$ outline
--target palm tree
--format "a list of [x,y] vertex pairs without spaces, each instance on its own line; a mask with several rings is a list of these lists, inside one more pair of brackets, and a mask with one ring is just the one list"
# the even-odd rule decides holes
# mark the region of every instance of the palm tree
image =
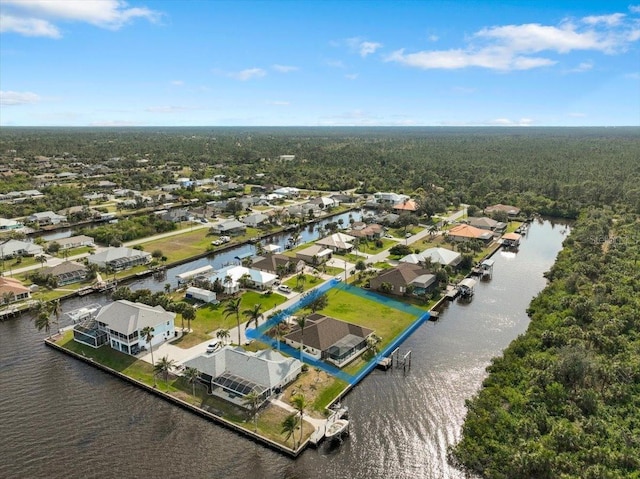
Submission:
[[[150,326],[147,326],[142,329],[140,333],[143,338],[148,345],[149,345],[151,356],[151,361],[152,365],[155,364],[153,358],[153,349],[152,344],[151,342],[154,336],[154,328]],[[154,386],[156,385],[155,376],[154,374]]]
[[295,321],[300,328],[301,330],[301,338],[300,357],[300,361],[302,361],[302,358],[304,346],[304,329],[306,324],[307,316],[305,315],[301,315],[303,316],[296,317]]
[[154,371],[154,377],[156,373],[157,374],[162,373],[168,389],[168,376],[172,369],[174,369],[176,365],[174,360],[170,359],[166,356],[164,356],[155,364],[153,369]]
[[301,285],[301,283],[303,288],[306,281],[306,277],[303,270],[301,270],[298,274],[296,278],[296,284],[299,289]]
[[164,290],[166,294],[170,293],[171,289],[171,285],[170,283],[166,283],[164,286]]
[[227,329],[219,329],[216,333],[216,337],[222,341],[223,341],[223,344],[226,344],[227,340],[230,336],[230,331]]
[[254,422],[254,432],[258,431],[257,430],[257,413],[262,400],[261,396],[254,390],[251,390],[243,399],[243,403],[247,408]]
[[186,305],[181,312],[182,318],[187,320],[188,330],[191,331],[191,329],[190,324],[192,320],[196,318],[196,310],[190,305]]
[[191,385],[192,383],[192,390],[194,398],[195,398],[196,394],[195,393],[195,387],[199,377],[199,371],[195,368],[191,367],[187,367],[184,372],[183,374],[185,378]]
[[49,313],[45,308],[36,315],[35,320],[35,325],[39,332],[44,329],[47,334],[50,332],[51,324],[51,318]]
[[224,284],[227,290],[227,294],[230,294],[230,289],[233,283],[233,279],[230,275],[226,275],[223,280],[223,284]]
[[319,295],[310,302],[307,307],[308,308],[314,313],[318,311],[319,310],[326,308],[328,304],[328,298],[326,294],[327,293]]
[[302,441],[303,429],[303,420],[304,410],[308,405],[307,401],[303,394],[299,393],[291,398],[291,402],[293,406],[298,412],[300,415],[300,442]]
[[277,346],[279,352],[280,350],[280,342],[283,336],[284,331],[283,331],[282,327],[282,323],[278,323],[275,327],[275,336],[277,340]]
[[259,324],[259,320],[263,318],[263,315],[261,311],[262,305],[259,303],[254,305],[253,309],[244,310],[243,315],[248,318],[248,319],[245,325],[245,329],[249,328],[254,323],[256,330]]
[[241,343],[240,328],[240,307],[241,298],[235,299],[229,299],[226,304],[223,313],[224,311],[225,319],[232,315],[235,315],[237,323],[238,335],[238,345],[242,344]]
[[39,262],[41,263],[41,267],[42,269],[45,263],[46,265],[47,259],[48,258],[44,255],[37,255],[34,259]]
[[56,321],[56,325],[59,331],[60,322],[60,318],[62,314],[61,304],[59,299],[58,299],[51,301],[49,304],[49,310],[55,317]]
[[295,437],[294,433],[298,425],[299,420],[297,414],[294,413],[287,416],[281,425],[282,429],[280,434],[286,434],[285,443],[291,437],[293,437],[294,446],[295,448]]

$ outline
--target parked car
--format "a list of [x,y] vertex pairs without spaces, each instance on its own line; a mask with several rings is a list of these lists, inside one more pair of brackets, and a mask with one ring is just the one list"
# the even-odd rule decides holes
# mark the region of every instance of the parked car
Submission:
[[278,290],[282,292],[289,293],[291,292],[291,288],[289,286],[280,284],[282,285],[280,285],[278,286]]
[[216,341],[209,344],[208,345],[206,351],[206,353],[212,353],[214,352],[221,347],[221,343],[218,341]]

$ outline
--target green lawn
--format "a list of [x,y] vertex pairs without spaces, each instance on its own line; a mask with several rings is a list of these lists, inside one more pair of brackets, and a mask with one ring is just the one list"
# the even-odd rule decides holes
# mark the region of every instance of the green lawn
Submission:
[[382,341],[379,345],[380,349],[388,344],[415,320],[416,316],[390,307],[380,302],[358,296],[339,289],[333,289],[327,293],[328,299],[328,306],[319,312],[332,317],[366,327],[374,330],[377,336],[381,337]]

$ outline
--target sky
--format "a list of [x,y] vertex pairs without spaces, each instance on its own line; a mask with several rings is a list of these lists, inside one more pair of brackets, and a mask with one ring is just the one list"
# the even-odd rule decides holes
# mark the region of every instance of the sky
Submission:
[[0,0],[0,126],[640,126],[640,2],[574,0],[470,1],[270,0],[263,1],[133,0]]

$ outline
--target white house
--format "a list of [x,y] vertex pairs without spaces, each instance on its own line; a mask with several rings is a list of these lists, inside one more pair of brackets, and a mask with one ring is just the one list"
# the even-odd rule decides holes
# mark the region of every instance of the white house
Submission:
[[248,286],[263,290],[272,287],[278,276],[268,272],[236,265],[232,265],[223,268],[217,271],[210,277],[210,281],[214,283],[217,278],[225,289],[225,293],[230,294],[237,292],[240,288],[244,280]]
[[37,222],[40,226],[47,225],[55,225],[67,221],[67,217],[63,215],[60,215],[52,211],[41,212],[35,213],[27,217],[27,221],[32,222]]
[[255,352],[250,352],[243,349],[226,346],[213,353],[203,354],[185,362],[184,366],[193,368],[199,371],[201,380],[206,383],[211,394],[244,407],[244,397],[252,392],[258,393],[261,403],[274,394],[280,393],[285,386],[297,378],[302,369],[302,362],[294,358],[286,357],[271,349],[266,349]]
[[17,229],[22,228],[24,225],[20,222],[16,220],[12,219],[10,219],[0,218],[0,231],[5,231]]
[[34,256],[43,254],[43,248],[37,244],[26,241],[16,240],[11,239],[4,242],[0,242],[0,258],[11,258],[19,256]]
[[[118,300],[102,308],[95,318],[99,330],[105,331],[108,335],[109,344],[114,349],[127,354],[137,354],[143,347],[148,349],[150,344],[156,346],[174,337],[175,326],[174,322],[176,314],[165,310],[160,306],[153,307],[140,303],[135,303],[125,300]],[[142,334],[142,330],[146,327],[153,328],[153,336],[149,342]]]
[[250,227],[256,228],[266,222],[270,218],[266,215],[258,212],[248,215],[241,220],[241,222]]

